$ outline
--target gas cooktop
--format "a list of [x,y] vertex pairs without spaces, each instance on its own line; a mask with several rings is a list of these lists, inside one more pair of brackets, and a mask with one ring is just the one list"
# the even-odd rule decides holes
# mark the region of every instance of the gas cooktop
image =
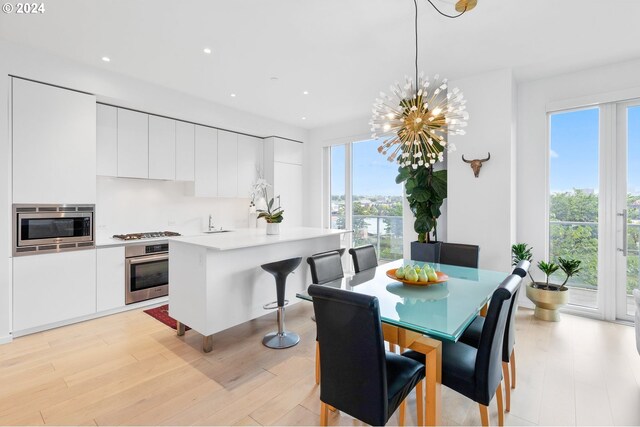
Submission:
[[181,236],[181,234],[176,232],[166,231],[160,231],[158,232],[153,232],[135,233],[119,235],[114,235],[113,238],[126,241],[133,240],[139,240],[155,238],[170,237]]

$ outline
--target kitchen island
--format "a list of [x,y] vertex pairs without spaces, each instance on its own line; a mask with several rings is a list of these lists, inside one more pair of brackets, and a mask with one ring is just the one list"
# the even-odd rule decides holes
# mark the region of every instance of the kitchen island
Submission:
[[184,334],[184,325],[203,335],[203,351],[210,352],[213,345],[211,336],[215,333],[256,318],[265,314],[264,305],[276,299],[276,288],[273,276],[261,269],[260,265],[295,257],[303,257],[303,263],[287,278],[286,297],[291,303],[297,302],[294,294],[305,290],[311,282],[306,257],[316,253],[339,248],[343,234],[350,231],[303,227],[283,228],[279,235],[266,235],[265,229],[240,229],[224,233],[186,237],[169,238],[169,315],[178,321],[178,335]]

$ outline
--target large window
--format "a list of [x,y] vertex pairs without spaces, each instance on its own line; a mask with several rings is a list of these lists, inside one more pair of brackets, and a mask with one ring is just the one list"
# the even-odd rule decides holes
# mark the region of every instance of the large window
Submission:
[[[598,223],[599,201],[599,108],[591,108],[582,110],[555,113],[550,116],[550,150],[549,257],[551,261],[557,261],[558,257],[578,259],[582,261],[582,270],[569,281],[571,304],[592,308],[597,308],[598,272]],[[565,278],[560,271],[554,275],[554,282],[561,283]]]
[[395,183],[398,165],[389,162],[376,151],[381,142],[377,140],[366,140],[330,147],[330,178],[329,219],[331,228],[344,228],[348,226],[353,229],[351,246],[371,244],[375,247],[380,263],[392,261],[403,257],[402,186]]

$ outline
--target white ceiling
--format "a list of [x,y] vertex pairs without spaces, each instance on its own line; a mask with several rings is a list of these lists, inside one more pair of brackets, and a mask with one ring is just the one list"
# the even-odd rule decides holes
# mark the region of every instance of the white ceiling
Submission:
[[[298,126],[312,128],[367,115],[378,92],[413,71],[413,2],[409,0],[109,0],[45,0],[46,12],[42,16],[30,15],[0,14],[0,38],[32,46],[68,58],[135,77],[210,100]],[[640,0],[479,0],[477,8],[459,19],[451,20],[441,17],[423,0],[418,0],[420,9],[420,68],[426,73],[456,78],[511,66],[520,81],[640,57]],[[454,0],[433,0],[446,11],[453,11]],[[100,61],[104,55],[111,57],[110,64]],[[212,49],[212,55],[203,54],[204,46]]]

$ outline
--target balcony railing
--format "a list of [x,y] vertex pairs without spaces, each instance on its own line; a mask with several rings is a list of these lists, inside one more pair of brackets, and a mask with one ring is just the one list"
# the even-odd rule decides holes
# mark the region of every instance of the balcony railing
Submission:
[[[353,215],[353,246],[359,246],[369,244],[373,244],[378,255],[380,263],[388,262],[403,257],[403,235],[402,216],[359,215]],[[332,215],[332,228],[338,228],[345,223],[344,215]]]

